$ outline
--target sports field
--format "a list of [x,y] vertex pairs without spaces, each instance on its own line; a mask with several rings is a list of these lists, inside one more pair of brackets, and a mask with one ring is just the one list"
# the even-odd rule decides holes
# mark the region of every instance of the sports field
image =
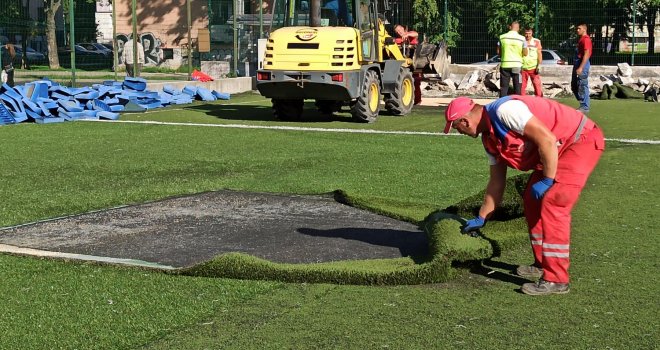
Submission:
[[[0,255],[0,349],[406,349],[654,349],[659,342],[658,267],[660,244],[656,216],[659,211],[660,105],[638,101],[593,101],[590,116],[603,128],[609,143],[574,212],[572,243],[571,294],[531,298],[516,291],[524,281],[509,273],[515,265],[531,263],[531,253],[526,245],[504,250],[501,256],[478,266],[457,267],[457,276],[447,283],[397,286],[361,286],[240,280],[178,276],[140,269],[6,255]],[[218,103],[194,105],[122,116],[122,120],[136,123],[77,122],[49,125],[24,124],[2,127],[0,227],[179,195],[221,189],[304,194],[317,194],[341,190],[367,207],[407,220],[420,221],[432,211],[449,206],[481,191],[487,179],[488,169],[480,142],[463,136],[440,136],[442,108],[422,106],[406,117],[382,117],[374,124],[354,124],[345,113],[325,121],[308,107],[307,119],[300,123],[274,122],[268,101],[251,92]],[[327,132],[319,129],[353,129],[382,131],[374,133]],[[654,143],[619,141],[625,139],[646,140]],[[573,99],[564,102],[577,107]]]

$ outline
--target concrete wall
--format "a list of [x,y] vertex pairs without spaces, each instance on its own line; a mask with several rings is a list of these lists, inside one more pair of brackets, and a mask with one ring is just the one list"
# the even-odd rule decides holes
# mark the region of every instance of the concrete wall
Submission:
[[[187,13],[186,0],[138,0],[136,13],[137,25],[137,31],[145,50],[145,65],[150,66],[160,66],[170,68],[177,68],[183,63],[183,57],[187,52],[188,42]],[[115,0],[117,42],[120,54],[123,49],[123,45],[132,35],[132,0]],[[191,39],[194,47],[196,46],[198,29],[208,28],[208,0],[191,0]],[[98,13],[96,20],[99,24],[99,41],[105,41],[112,36],[111,13]],[[173,49],[173,59],[165,59],[164,50]]]
[[253,77],[240,77],[236,78],[232,78],[220,79],[209,82],[189,81],[172,81],[166,82],[148,81],[147,85],[147,89],[154,91],[161,91],[164,85],[168,85],[176,87],[177,89],[181,89],[187,85],[190,85],[204,87],[211,90],[215,90],[219,92],[234,94],[250,91],[255,88],[255,82]]

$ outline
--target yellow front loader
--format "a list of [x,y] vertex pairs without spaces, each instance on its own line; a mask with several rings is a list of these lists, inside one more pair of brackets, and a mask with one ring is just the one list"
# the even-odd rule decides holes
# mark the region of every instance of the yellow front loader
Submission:
[[272,26],[279,28],[269,33],[262,68],[257,73],[257,88],[262,95],[272,99],[274,113],[280,120],[299,120],[303,112],[304,100],[311,99],[322,113],[331,114],[348,105],[354,119],[361,122],[374,122],[379,114],[383,100],[386,112],[392,115],[407,115],[413,107],[415,86],[412,72],[430,71],[445,75],[447,69],[445,45],[422,43],[415,49],[415,57],[409,58],[404,56],[392,37],[386,32],[378,6],[378,0],[330,0],[323,4],[318,0],[286,0],[278,5],[276,0]]

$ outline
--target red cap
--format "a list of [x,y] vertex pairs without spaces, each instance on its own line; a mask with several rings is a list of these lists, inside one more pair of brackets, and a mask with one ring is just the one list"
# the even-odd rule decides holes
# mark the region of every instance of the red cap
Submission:
[[445,134],[449,133],[453,122],[456,120],[461,118],[469,112],[470,112],[475,104],[473,100],[467,97],[462,96],[455,99],[449,104],[445,112],[445,117],[447,122],[444,129]]

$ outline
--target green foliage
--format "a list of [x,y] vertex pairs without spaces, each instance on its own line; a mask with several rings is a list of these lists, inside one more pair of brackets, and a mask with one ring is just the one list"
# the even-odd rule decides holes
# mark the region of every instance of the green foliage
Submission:
[[[436,43],[445,40],[449,47],[455,47],[457,42],[460,38],[459,27],[459,19],[452,13],[447,13],[447,23],[445,23],[444,9],[441,9],[442,3],[435,0],[415,0],[412,7],[413,11],[413,28],[424,34],[429,42]],[[447,32],[447,38],[445,38],[445,27]]]
[[535,22],[535,10],[534,5],[530,5],[529,1],[521,0],[491,0],[487,8],[487,15],[488,31],[490,35],[496,37],[509,31],[508,28],[511,22],[516,21],[520,22],[522,30],[527,23],[533,25]]
[[438,31],[442,32],[443,26],[437,24],[442,22],[440,14],[436,0],[414,0],[412,5],[413,17],[414,19],[413,28],[416,28],[419,32],[424,34],[428,37],[432,37],[436,35]]

